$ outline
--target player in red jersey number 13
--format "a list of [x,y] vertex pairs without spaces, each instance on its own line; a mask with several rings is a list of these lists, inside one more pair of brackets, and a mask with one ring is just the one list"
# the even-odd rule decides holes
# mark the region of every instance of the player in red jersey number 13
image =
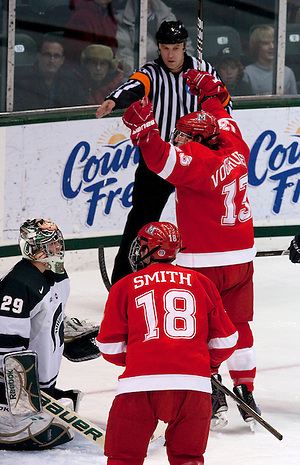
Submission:
[[[185,74],[190,91],[197,94],[202,110],[181,117],[176,124],[176,131],[170,143],[163,141],[154,120],[151,105],[146,99],[132,104],[123,116],[123,121],[131,130],[131,138],[134,144],[139,146],[148,167],[164,179],[172,183],[176,189],[176,209],[177,223],[182,236],[184,249],[177,256],[177,265],[196,270],[212,280],[220,293],[225,310],[240,334],[237,349],[227,363],[234,386],[234,392],[259,413],[259,410],[253,398],[254,380],[256,372],[256,364],[252,331],[249,323],[253,318],[253,260],[255,252],[252,215],[247,193],[249,149],[242,136],[237,124],[223,108],[223,102],[228,99],[228,93],[223,83],[208,73],[198,71],[194,69]],[[224,412],[228,409],[225,397],[220,391],[214,391],[212,396],[213,410],[212,427],[223,427],[228,422]],[[252,417],[240,410],[243,420],[247,422],[253,421]],[[219,380],[221,374],[215,373]]]

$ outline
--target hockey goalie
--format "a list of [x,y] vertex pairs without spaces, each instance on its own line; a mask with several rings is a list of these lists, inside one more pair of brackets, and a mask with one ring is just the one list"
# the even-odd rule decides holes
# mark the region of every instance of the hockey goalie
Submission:
[[[70,429],[44,412],[35,413],[32,409],[34,385],[56,399],[61,399],[73,410],[77,409],[81,394],[79,390],[62,391],[55,387],[63,355],[75,362],[90,360],[101,355],[95,343],[95,338],[98,333],[98,326],[75,318],[70,318],[65,315],[65,309],[70,290],[69,278],[64,268],[64,259],[65,249],[63,235],[55,223],[44,219],[29,219],[20,226],[19,244],[23,258],[0,280],[0,449],[28,450],[41,449],[57,446],[71,440],[73,436]],[[37,353],[37,366],[29,365],[28,370],[18,369],[20,381],[19,386],[12,391],[8,369],[4,381],[3,359],[8,359],[11,354],[23,352],[22,360],[26,362],[26,351]],[[27,384],[31,379],[28,402],[18,402],[16,410],[12,413],[9,402],[19,398]]]

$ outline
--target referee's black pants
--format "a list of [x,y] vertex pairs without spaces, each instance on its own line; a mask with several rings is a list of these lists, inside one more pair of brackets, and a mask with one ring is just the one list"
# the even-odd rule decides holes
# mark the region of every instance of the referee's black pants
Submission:
[[140,159],[139,164],[136,170],[132,198],[132,207],[128,215],[121,241],[120,247],[115,259],[111,280],[113,284],[120,279],[132,272],[128,257],[129,252],[132,242],[136,237],[139,230],[146,224],[152,221],[159,221],[163,209],[170,195],[174,191],[174,186],[157,175],[148,168],[140,152]]

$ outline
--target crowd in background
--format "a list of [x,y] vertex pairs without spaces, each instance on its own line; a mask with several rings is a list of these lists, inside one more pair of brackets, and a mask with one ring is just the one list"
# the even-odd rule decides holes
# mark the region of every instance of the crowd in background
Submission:
[[[51,8],[52,16],[44,15],[44,19],[48,24],[48,32],[44,34],[32,34],[36,42],[36,58],[34,64],[16,67],[15,75],[14,110],[20,110],[62,107],[82,105],[100,105],[111,91],[127,80],[138,66],[139,40],[138,18],[139,14],[138,0],[69,0],[70,3]],[[248,31],[249,40],[246,45],[241,41],[243,48],[240,53],[229,43],[220,46],[217,54],[209,59],[215,67],[232,96],[263,95],[272,94],[274,86],[273,79],[273,65],[276,51],[274,47],[274,29],[271,24],[258,24]],[[158,50],[155,35],[161,23],[165,21],[181,20],[182,10],[176,8],[177,2],[157,0],[148,0],[147,23],[147,62],[158,58]],[[298,94],[296,77],[292,67],[284,67],[284,94]],[[187,54],[196,56],[195,28],[191,26],[192,32],[187,44]],[[17,7],[17,27],[23,27],[26,22],[22,22],[21,9]],[[53,16],[55,8],[59,19]],[[190,25],[185,24],[188,30]]]

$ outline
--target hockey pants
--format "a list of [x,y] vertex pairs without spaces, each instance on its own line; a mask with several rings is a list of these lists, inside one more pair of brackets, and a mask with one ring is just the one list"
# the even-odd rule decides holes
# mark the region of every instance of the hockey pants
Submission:
[[256,372],[256,360],[255,356],[253,335],[249,323],[253,318],[253,262],[226,266],[201,268],[194,268],[194,270],[203,274],[213,281],[220,293],[225,310],[238,331],[239,335],[237,348],[230,358],[226,361],[234,386],[241,384],[246,384],[249,391],[253,391]]
[[200,465],[204,463],[203,455],[205,451],[208,437],[211,415],[211,397],[209,393],[194,391],[168,391],[135,392],[118,395],[114,400],[110,412],[107,427],[104,453],[108,458],[108,465],[142,465],[147,454],[147,450],[150,439],[157,425],[159,419],[168,424],[165,433],[166,449],[170,465],[182,465],[187,463],[191,465]]

